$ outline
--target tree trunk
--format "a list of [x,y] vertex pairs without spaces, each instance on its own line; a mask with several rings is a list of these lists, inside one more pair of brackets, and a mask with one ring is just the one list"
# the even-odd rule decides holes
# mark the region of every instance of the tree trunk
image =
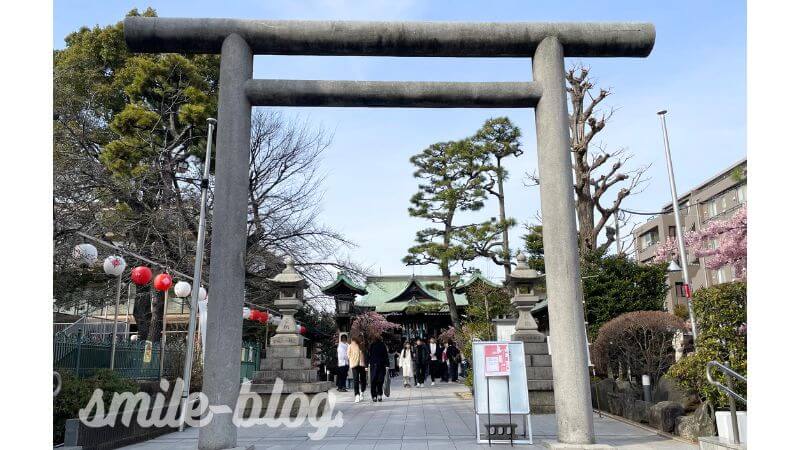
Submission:
[[162,333],[164,315],[165,311],[165,293],[161,291],[156,291],[154,298],[154,307],[149,331],[148,340],[154,343],[160,341]]
[[460,329],[461,327],[460,321],[453,291],[453,287],[451,281],[451,275],[449,267],[447,265],[443,265],[442,270],[442,274],[444,278],[443,283],[451,319],[451,320],[455,329]]
[[[457,309],[451,281],[451,275],[449,267],[449,260],[445,257],[441,262],[441,269],[444,279],[443,283],[452,323],[455,329],[460,329],[460,320]],[[443,238],[444,246],[449,249],[450,239],[452,231],[452,227],[451,223],[454,211],[455,210],[451,210],[448,218],[445,223],[445,228]]]
[[139,340],[143,341],[148,339],[149,335],[150,324],[152,319],[151,296],[151,291],[149,285],[141,286],[136,285],[136,289],[133,314],[137,327],[137,333]]
[[[503,250],[503,265],[506,278],[510,275],[511,271],[510,254],[510,249],[508,229],[505,225],[502,232]],[[505,224],[506,219],[504,189],[502,176],[498,173],[497,180],[498,178],[498,190],[499,214],[501,223]],[[501,160],[497,157],[497,167],[500,168]]]
[[596,249],[596,235],[594,234],[595,224],[595,207],[590,194],[588,183],[584,190],[578,193],[576,200],[576,208],[578,225],[579,243],[579,252],[581,256],[585,256],[590,252]]

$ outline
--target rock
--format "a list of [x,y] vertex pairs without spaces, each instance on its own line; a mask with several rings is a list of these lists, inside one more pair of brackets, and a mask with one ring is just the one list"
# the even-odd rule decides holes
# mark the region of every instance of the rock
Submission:
[[608,412],[614,415],[623,416],[624,412],[624,398],[622,394],[617,392],[611,392],[607,394],[608,408]]
[[654,428],[666,432],[672,432],[675,428],[677,418],[683,415],[684,410],[680,403],[669,401],[662,401],[650,407],[648,411],[649,424]]
[[641,400],[625,397],[623,401],[624,408],[623,417],[635,422],[642,423],[648,423],[648,413],[649,407],[653,404]]
[[592,387],[593,405],[600,410],[610,412],[608,398],[608,394],[615,392],[616,386],[616,382],[611,379],[604,379],[594,383]]
[[701,402],[699,395],[689,393],[684,390],[672,379],[666,376],[662,376],[657,383],[653,392],[653,398],[654,402],[670,401],[680,403],[685,411],[694,411]]
[[715,421],[712,406],[707,402],[703,402],[691,415],[678,417],[676,425],[676,433],[682,437],[687,439],[694,440],[701,436],[712,436],[716,434],[715,425]]

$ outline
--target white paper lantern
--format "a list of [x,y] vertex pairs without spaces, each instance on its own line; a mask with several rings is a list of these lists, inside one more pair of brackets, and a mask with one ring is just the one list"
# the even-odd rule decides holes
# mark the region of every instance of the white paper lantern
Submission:
[[192,286],[188,282],[184,281],[180,281],[174,285],[174,292],[177,297],[184,298],[191,294]]
[[250,317],[251,312],[250,308],[246,307],[243,307],[243,314],[242,312],[243,319],[249,319]]
[[274,315],[270,315],[269,319],[269,323],[276,326],[280,323],[281,319],[281,318]]
[[79,264],[86,265],[91,265],[97,261],[98,256],[98,252],[96,247],[91,244],[86,243],[82,244],[79,244],[74,247],[72,254],[73,258],[76,259]]
[[208,295],[206,290],[205,288],[201,286],[199,289],[199,294],[198,299],[201,300],[207,300]]
[[103,269],[106,274],[112,276],[117,277],[121,276],[124,271],[126,267],[126,263],[124,259],[120,256],[115,255],[111,255],[106,258],[103,263]]
[[139,341],[138,340],[138,335],[134,334],[130,336],[130,341],[133,342]]

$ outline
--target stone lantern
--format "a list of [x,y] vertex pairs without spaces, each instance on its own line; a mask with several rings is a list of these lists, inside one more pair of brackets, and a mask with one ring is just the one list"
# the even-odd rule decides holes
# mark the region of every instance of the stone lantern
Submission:
[[545,292],[545,278],[543,274],[537,270],[531,269],[528,265],[525,257],[519,252],[516,258],[517,264],[515,268],[507,277],[506,284],[513,296],[511,301],[518,313],[518,318],[516,324],[516,335],[524,334],[539,333],[537,322],[533,317],[531,311],[537,304],[544,300],[543,296]]
[[529,267],[525,257],[520,253],[516,257],[517,263],[515,269],[507,276],[506,284],[513,296],[511,301],[518,313],[515,331],[511,337],[512,341],[522,341],[524,345],[525,359],[529,399],[532,412],[536,414],[551,414],[555,412],[555,404],[553,386],[552,362],[547,341],[547,336],[539,331],[537,323],[532,315],[531,310],[545,300],[546,295],[545,280],[545,275],[538,271]]
[[269,341],[273,345],[298,345],[302,344],[302,338],[297,330],[296,323],[294,316],[302,307],[304,303],[303,294],[304,290],[309,286],[307,282],[295,269],[293,260],[290,256],[286,262],[286,266],[283,271],[270,280],[274,283],[279,291],[279,296],[274,305],[283,316],[276,330],[276,335]]
[[344,333],[349,332],[352,318],[355,313],[355,306],[354,304],[356,295],[366,295],[367,292],[363,286],[359,285],[353,281],[343,272],[339,272],[336,279],[329,285],[323,288],[322,292],[333,297],[335,301],[336,309],[336,320],[338,329],[340,333]]
[[[306,280],[296,271],[293,260],[289,258],[283,271],[270,280],[279,290],[278,298],[273,305],[281,312],[282,318],[277,327],[276,334],[270,340],[270,345],[266,350],[266,358],[262,359],[260,370],[254,373],[250,391],[259,394],[271,394],[278,378],[283,381],[283,392],[301,392],[306,394],[325,392],[330,388],[330,382],[318,380],[317,370],[313,367],[311,359],[307,355],[307,351],[303,344],[303,338],[298,331],[294,316],[304,304],[303,293],[308,286]],[[289,394],[282,394],[283,398]]]

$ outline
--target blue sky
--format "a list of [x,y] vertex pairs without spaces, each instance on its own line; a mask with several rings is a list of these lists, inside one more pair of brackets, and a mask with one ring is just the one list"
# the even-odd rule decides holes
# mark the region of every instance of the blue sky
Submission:
[[[307,19],[492,21],[653,21],[657,34],[655,48],[647,59],[569,59],[567,65],[582,63],[590,66],[597,85],[612,88],[613,94],[603,104],[619,109],[596,141],[611,150],[626,146],[634,156],[629,167],[651,164],[647,189],[627,202],[628,209],[653,211],[670,201],[657,110],[669,109],[668,120],[678,191],[685,191],[746,155],[746,119],[746,13],[744,1],[677,1],[667,2],[617,1],[472,1],[370,0],[176,1],[54,1],[54,47],[63,48],[63,37],[83,25],[106,25],[120,20],[129,9],[153,6],[161,17],[225,17],[267,19]],[[538,189],[523,186],[524,173],[536,170],[534,121],[532,110],[455,109],[451,110],[400,109],[296,108],[284,112],[324,127],[333,133],[333,141],[321,166],[326,174],[322,219],[360,245],[348,252],[350,257],[371,267],[375,273],[411,273],[400,261],[413,241],[415,231],[428,223],[407,216],[408,200],[417,188],[408,159],[431,143],[470,136],[486,118],[507,114],[522,130],[524,155],[508,163],[507,211],[521,223],[532,223],[540,208]],[[255,58],[254,78],[386,80],[525,81],[532,79],[530,59],[468,59],[263,56]],[[496,278],[503,270],[484,261],[475,265]],[[522,225],[511,232],[513,247],[521,247]],[[490,199],[482,215],[496,215],[496,203]],[[416,268],[417,273],[435,273],[431,268]]]

